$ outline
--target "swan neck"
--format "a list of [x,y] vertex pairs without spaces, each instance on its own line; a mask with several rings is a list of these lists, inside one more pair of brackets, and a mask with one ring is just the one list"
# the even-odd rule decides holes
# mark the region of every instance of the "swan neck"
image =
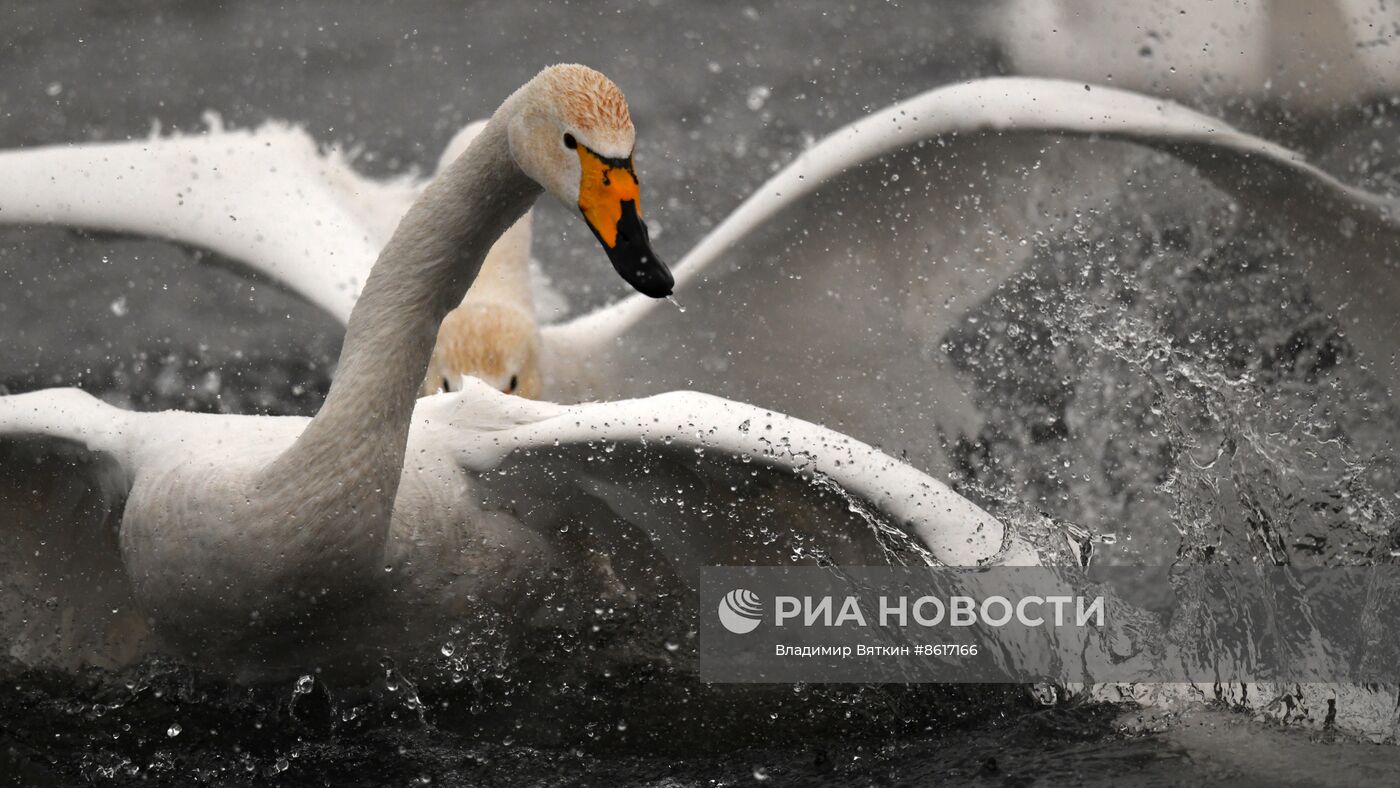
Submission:
[[373,267],[349,320],[336,376],[325,403],[295,444],[266,470],[273,483],[287,484],[304,499],[307,484],[333,484],[343,505],[355,506],[356,521],[386,526],[397,488],[414,407],[443,316],[463,299],[493,242],[524,214],[542,189],[518,168],[509,150],[505,105],[465,152],[433,181],[405,215]]

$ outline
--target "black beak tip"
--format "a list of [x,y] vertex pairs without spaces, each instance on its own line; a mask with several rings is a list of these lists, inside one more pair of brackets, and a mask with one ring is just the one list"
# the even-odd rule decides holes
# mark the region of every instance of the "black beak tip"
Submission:
[[606,241],[600,236],[609,258],[616,272],[637,291],[652,298],[665,298],[672,294],[675,280],[669,269],[657,256],[650,245],[649,232],[637,212],[634,200],[622,203],[622,214],[617,224],[614,245],[608,246]]
[[640,293],[652,298],[665,298],[672,294],[674,286],[674,278],[666,265],[659,260],[649,252],[638,255],[618,255],[629,259],[613,259],[614,268],[625,281]]

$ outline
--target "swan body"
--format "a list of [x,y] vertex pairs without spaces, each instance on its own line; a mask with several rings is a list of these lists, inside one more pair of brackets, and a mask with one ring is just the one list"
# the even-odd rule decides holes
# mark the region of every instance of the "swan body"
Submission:
[[[1389,339],[1400,327],[1393,305],[1400,297],[1393,261],[1400,258],[1400,222],[1395,199],[1346,186],[1288,150],[1172,102],[1117,89],[1049,79],[996,78],[940,87],[862,118],[822,139],[762,185],[679,262],[674,271],[685,314],[637,295],[564,322],[529,330],[528,306],[509,312],[512,329],[460,333],[491,338],[472,347],[512,347],[514,357],[537,359],[540,396],[570,403],[698,386],[733,399],[761,403],[862,436],[926,469],[946,468],[942,442],[977,432],[981,419],[958,374],[938,348],[949,327],[1027,264],[1034,246],[1018,242],[1073,223],[1076,210],[1093,211],[1119,198],[1130,146],[1147,146],[1177,157],[1209,181],[1172,183],[1185,201],[1203,186],[1225,191],[1242,209],[1315,246],[1322,261],[1303,272],[1337,313],[1352,342],[1383,382],[1400,391],[1400,378]],[[0,219],[118,227],[127,222],[127,182],[106,177],[90,147],[0,153]],[[334,274],[319,275],[325,256],[269,258],[256,246],[225,244],[225,252],[269,274],[294,266],[312,266],[293,287],[321,304]],[[479,358],[454,363],[441,357],[424,390],[434,391],[467,374],[482,374],[504,389],[510,379]],[[20,174],[66,173],[67,190],[6,194],[4,184],[24,183]],[[198,244],[223,230],[180,224],[160,234]],[[275,222],[259,227],[264,234],[296,232],[301,243],[317,230]],[[1075,187],[1054,196],[1062,206],[1050,212],[1040,205],[1046,183]],[[529,253],[518,248],[502,265],[524,273]],[[69,202],[100,199],[105,209],[68,210]],[[137,143],[127,143],[126,168],[138,166]],[[886,180],[891,171],[904,177],[902,189],[892,189]],[[868,402],[901,402],[900,409],[872,409]],[[269,249],[295,248],[281,241]]]
[[[139,654],[157,634],[165,644],[246,670],[273,671],[314,659],[327,665],[422,642],[441,623],[471,621],[489,612],[523,625],[545,584],[572,560],[556,543],[560,530],[590,528],[605,555],[626,552],[619,545],[652,545],[672,577],[693,587],[698,567],[718,562],[787,562],[793,549],[844,563],[885,560],[872,527],[851,513],[864,506],[880,521],[915,535],[916,550],[947,564],[1030,563],[1035,556],[993,518],[937,481],[863,443],[798,419],[703,394],[679,392],[630,401],[564,406],[507,396],[476,380],[458,392],[422,398],[414,410],[392,515],[382,541],[364,545],[325,532],[347,508],[337,497],[308,494],[304,501],[267,505],[240,482],[294,447],[313,421],[307,418],[126,411],[74,389],[45,390],[0,398],[0,438],[39,437],[106,462],[82,463],[106,476],[81,482],[128,502],[106,572],[81,571],[51,591],[66,609],[90,594],[96,574],[129,592],[143,614],[136,622],[98,604],[83,633],[61,632],[63,658],[114,661],[112,653]],[[782,525],[768,530],[744,503],[781,484],[767,504],[782,513]],[[52,541],[63,519],[49,516],[36,524]],[[257,526],[249,510],[269,511],[277,527]],[[46,619],[33,637],[52,639],[61,628]],[[54,584],[62,569],[51,566],[33,582]]]

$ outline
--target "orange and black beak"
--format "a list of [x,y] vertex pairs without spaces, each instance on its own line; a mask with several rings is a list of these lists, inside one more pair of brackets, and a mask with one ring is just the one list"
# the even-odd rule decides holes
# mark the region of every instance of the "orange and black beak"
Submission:
[[579,196],[579,208],[591,230],[604,247],[613,266],[622,278],[642,294],[655,298],[670,296],[674,285],[672,274],[651,248],[648,231],[641,217],[639,202],[639,187],[631,159],[604,158],[580,143],[574,143],[582,168]]

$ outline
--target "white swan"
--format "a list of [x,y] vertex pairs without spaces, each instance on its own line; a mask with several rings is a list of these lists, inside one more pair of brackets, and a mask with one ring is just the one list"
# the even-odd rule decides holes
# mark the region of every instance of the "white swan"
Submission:
[[[59,626],[60,649],[82,642],[112,661],[139,650],[147,623],[171,646],[201,659],[266,672],[313,661],[324,666],[385,650],[412,649],[433,625],[496,611],[519,623],[557,582],[544,582],[562,560],[551,536],[562,528],[640,527],[683,575],[700,563],[740,560],[744,546],[847,560],[867,559],[885,549],[869,526],[848,530],[823,528],[834,518],[859,521],[862,501],[876,508],[881,520],[914,531],[935,559],[958,564],[1033,558],[995,519],[933,480],[857,441],[785,416],[693,393],[567,408],[498,395],[484,385],[416,400],[440,319],[462,299],[491,243],[524,214],[542,188],[580,209],[624,279],[657,296],[669,290],[669,276],[651,252],[637,209],[638,191],[629,169],[634,135],[620,92],[604,76],[580,66],[555,66],[509,96],[464,154],[433,182],[409,211],[376,263],[350,318],[338,374],[324,405],[313,419],[120,411],[75,390],[49,390],[0,398],[0,432],[23,459],[30,439],[40,437],[39,460],[57,446],[78,455],[58,462],[101,477],[75,486],[126,497],[118,533],[71,536],[61,530],[62,497],[29,458],[5,463],[7,538],[31,539],[38,559],[20,553],[6,578],[33,576],[40,586],[57,583],[66,615],[93,586],[113,587],[102,601],[129,596],[139,614],[118,606],[83,632]],[[87,542],[76,577],[43,558],[75,540]],[[634,547],[652,583],[668,574]],[[763,504],[763,490],[792,487]],[[116,556],[110,561],[88,552],[104,546]],[[812,485],[791,476],[799,469],[815,479]]]
[[[1400,332],[1400,282],[1391,264],[1400,254],[1400,223],[1395,200],[1345,186],[1292,152],[1168,101],[1115,89],[1047,79],[1002,78],[941,87],[872,114],[831,134],[776,174],[702,240],[674,269],[684,314],[637,295],[567,322],[545,326],[514,345],[539,358],[545,398],[568,402],[699,386],[734,399],[762,403],[864,437],[924,468],[938,469],[946,460],[937,438],[975,430],[979,415],[938,345],[950,326],[1026,264],[1038,234],[1055,232],[1117,200],[1142,162],[1129,142],[1161,149],[1189,163],[1214,185],[1180,172],[1171,189],[1185,203],[1221,187],[1247,212],[1277,223],[1280,233],[1309,243],[1318,262],[1303,269],[1381,380],[1400,392],[1391,338]],[[41,221],[143,231],[216,247],[272,275],[298,267],[300,279],[288,283],[318,304],[333,301],[338,274],[322,274],[315,221],[257,223],[265,242],[225,237],[217,206],[253,187],[203,173],[250,165],[205,157],[197,189],[188,188],[195,170],[169,180],[139,164],[145,149],[161,152],[164,140],[0,153],[0,221]],[[204,196],[181,207],[131,208],[137,182]],[[258,169],[249,176],[257,187],[302,199],[312,192]],[[50,179],[42,190],[22,187],[31,178]],[[335,207],[309,204],[307,219]],[[896,408],[873,408],[874,401],[900,403]],[[525,253],[509,264],[523,272]]]

